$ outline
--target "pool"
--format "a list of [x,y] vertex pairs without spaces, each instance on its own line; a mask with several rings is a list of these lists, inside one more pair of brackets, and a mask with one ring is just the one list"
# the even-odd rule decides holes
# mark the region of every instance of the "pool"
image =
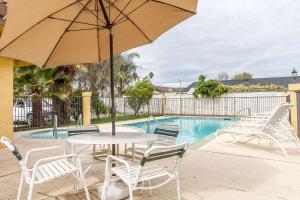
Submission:
[[[44,131],[40,131],[34,132],[28,135],[28,137],[32,138],[33,139],[52,139],[54,138],[53,134],[53,130],[42,130]],[[58,138],[67,138],[68,136],[68,134],[66,130],[58,130],[57,133]]]
[[[180,134],[179,134],[176,142],[179,143],[185,142],[189,143],[193,143],[202,139],[208,136],[213,133],[218,129],[225,128],[231,124],[238,121],[240,119],[232,118],[217,118],[197,117],[169,117],[171,118],[158,119],[157,121],[162,124],[172,124],[180,126]],[[147,132],[148,122],[144,121],[145,122],[140,122],[127,124],[127,126],[130,126],[143,129]],[[154,133],[157,122],[153,121],[150,122],[149,133]]]

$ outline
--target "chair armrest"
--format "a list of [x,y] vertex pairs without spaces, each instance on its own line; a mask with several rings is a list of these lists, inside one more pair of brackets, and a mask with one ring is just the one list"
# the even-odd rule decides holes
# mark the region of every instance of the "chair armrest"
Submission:
[[25,160],[25,164],[27,164],[27,162],[29,158],[29,157],[32,153],[44,151],[55,149],[63,149],[64,155],[65,153],[65,148],[62,146],[52,146],[54,147],[49,147],[35,148],[30,150],[26,153]]
[[42,163],[49,161],[62,160],[60,159],[69,158],[76,158],[77,160],[79,159],[76,154],[69,154],[65,155],[55,156],[43,158],[39,160],[35,163],[33,167],[33,171],[35,171],[38,166]]
[[112,155],[109,155],[106,160],[105,179],[106,179],[110,176],[111,170],[111,162],[112,160],[117,162],[126,166],[128,175],[128,179],[129,183],[131,183],[130,168],[130,166],[128,162],[117,157]]
[[129,163],[126,161],[115,156],[111,155],[109,155],[106,160],[108,164],[109,163],[110,165],[111,161],[111,160],[118,161],[116,162],[120,163],[124,165],[129,169],[130,167]]

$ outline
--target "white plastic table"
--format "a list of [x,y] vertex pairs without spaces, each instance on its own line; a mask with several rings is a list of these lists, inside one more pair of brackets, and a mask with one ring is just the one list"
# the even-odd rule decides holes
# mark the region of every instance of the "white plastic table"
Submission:
[[102,133],[95,133],[87,134],[87,133],[79,135],[72,136],[67,138],[67,142],[73,144],[95,145],[108,144],[131,144],[147,142],[151,142],[156,140],[157,136],[153,134],[149,134],[140,132],[117,132],[115,136],[114,136],[110,133],[100,132]]
[[[157,140],[157,136],[153,134],[149,134],[140,132],[117,132],[115,136],[112,135],[112,133],[104,133],[99,133],[84,134],[73,136],[67,138],[67,142],[73,145],[95,145],[114,144],[118,145],[123,144],[133,144],[133,151],[132,155],[134,155],[134,144],[136,143],[151,142]],[[114,197],[117,199],[121,199],[125,198],[129,195],[127,187],[123,185],[118,183],[115,183],[108,187],[108,195],[109,199],[114,199]],[[104,188],[100,187],[99,192],[100,196],[103,189]]]

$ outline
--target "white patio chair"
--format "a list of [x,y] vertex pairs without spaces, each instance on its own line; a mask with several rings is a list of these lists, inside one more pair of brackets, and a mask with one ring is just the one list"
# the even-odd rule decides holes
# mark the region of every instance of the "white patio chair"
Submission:
[[[177,145],[162,147],[153,147],[146,151],[143,156],[141,160],[139,165],[131,165],[126,161],[117,157],[111,155],[107,157],[106,163],[105,178],[102,195],[102,200],[106,200],[108,187],[111,182],[120,180],[124,182],[128,187],[129,191],[129,199],[132,200],[134,199],[133,192],[137,190],[150,190],[158,188],[163,186],[175,179],[177,183],[177,200],[181,199],[180,192],[180,187],[178,173],[178,162],[179,158],[182,158],[187,148],[187,143]],[[174,163],[170,164],[166,159],[170,159],[171,157],[175,158]],[[158,185],[151,185],[153,180],[159,181]],[[149,165],[156,161],[162,161],[157,165]],[[148,187],[144,185],[145,182],[148,183]],[[112,166],[114,162],[116,166]],[[114,174],[116,176],[111,176]]]
[[[136,147],[135,144],[132,144],[132,147],[127,148],[127,145],[125,145],[125,155],[130,157],[131,156],[134,158],[136,156],[141,158],[148,149],[153,146],[171,146],[176,144],[176,140],[180,132],[179,126],[178,125],[168,124],[157,124],[157,126],[154,132],[157,136],[157,140],[147,144],[147,145]],[[130,153],[133,154],[135,155],[131,155],[130,155]]]
[[[99,126],[97,125],[77,125],[73,126],[69,126],[67,129],[68,135],[68,137],[76,135],[85,134],[97,133],[101,134],[101,131]],[[107,156],[107,155],[111,154],[111,150],[110,145],[102,145],[96,146],[98,145],[92,145],[92,154],[94,159],[106,158]],[[76,153],[80,153],[90,147],[90,145],[83,145],[82,144],[83,148],[79,149],[78,148]],[[98,147],[100,148],[97,148]]]
[[[270,140],[270,145],[275,142],[279,146],[284,155],[287,160],[288,156],[284,147],[281,143],[287,142],[291,142],[295,143],[298,148],[300,148],[300,143],[299,139],[294,132],[286,118],[292,105],[287,103],[285,104],[281,104],[276,111],[275,110],[268,119],[263,121],[259,123],[243,123],[230,128],[224,129],[220,129],[215,132],[215,137],[220,141],[218,142],[227,145],[234,144],[234,143],[242,141],[246,139],[246,143],[254,139],[266,139]],[[228,133],[233,136],[234,140],[228,143],[224,143],[220,138],[220,134]]]
[[24,181],[29,185],[28,200],[32,200],[33,189],[34,185],[37,185],[48,182],[67,175],[71,174],[75,177],[77,182],[80,178],[83,184],[87,199],[90,200],[90,198],[84,174],[82,170],[80,161],[76,154],[66,154],[62,155],[43,158],[36,161],[32,168],[28,168],[28,161],[32,153],[51,150],[56,149],[65,149],[60,146],[47,147],[39,148],[32,149],[28,151],[24,160],[15,145],[6,137],[2,136],[0,141],[13,153],[19,162],[21,169],[21,176],[20,183],[17,196],[17,200],[20,199]]

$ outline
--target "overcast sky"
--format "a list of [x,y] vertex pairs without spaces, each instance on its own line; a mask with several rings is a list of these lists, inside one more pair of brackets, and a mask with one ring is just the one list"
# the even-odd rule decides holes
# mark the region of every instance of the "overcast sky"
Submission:
[[198,14],[187,20],[166,33],[152,44],[132,50],[139,53],[141,58],[136,60],[137,64],[143,68],[138,71],[141,76],[152,71],[155,75],[153,82],[155,85],[178,86],[181,79],[184,86],[196,81],[199,74],[206,74],[212,78],[216,77],[219,72],[225,71],[231,76],[237,73],[245,71],[252,73],[256,77],[289,76],[294,66],[300,72],[300,0],[199,0],[198,7]]

